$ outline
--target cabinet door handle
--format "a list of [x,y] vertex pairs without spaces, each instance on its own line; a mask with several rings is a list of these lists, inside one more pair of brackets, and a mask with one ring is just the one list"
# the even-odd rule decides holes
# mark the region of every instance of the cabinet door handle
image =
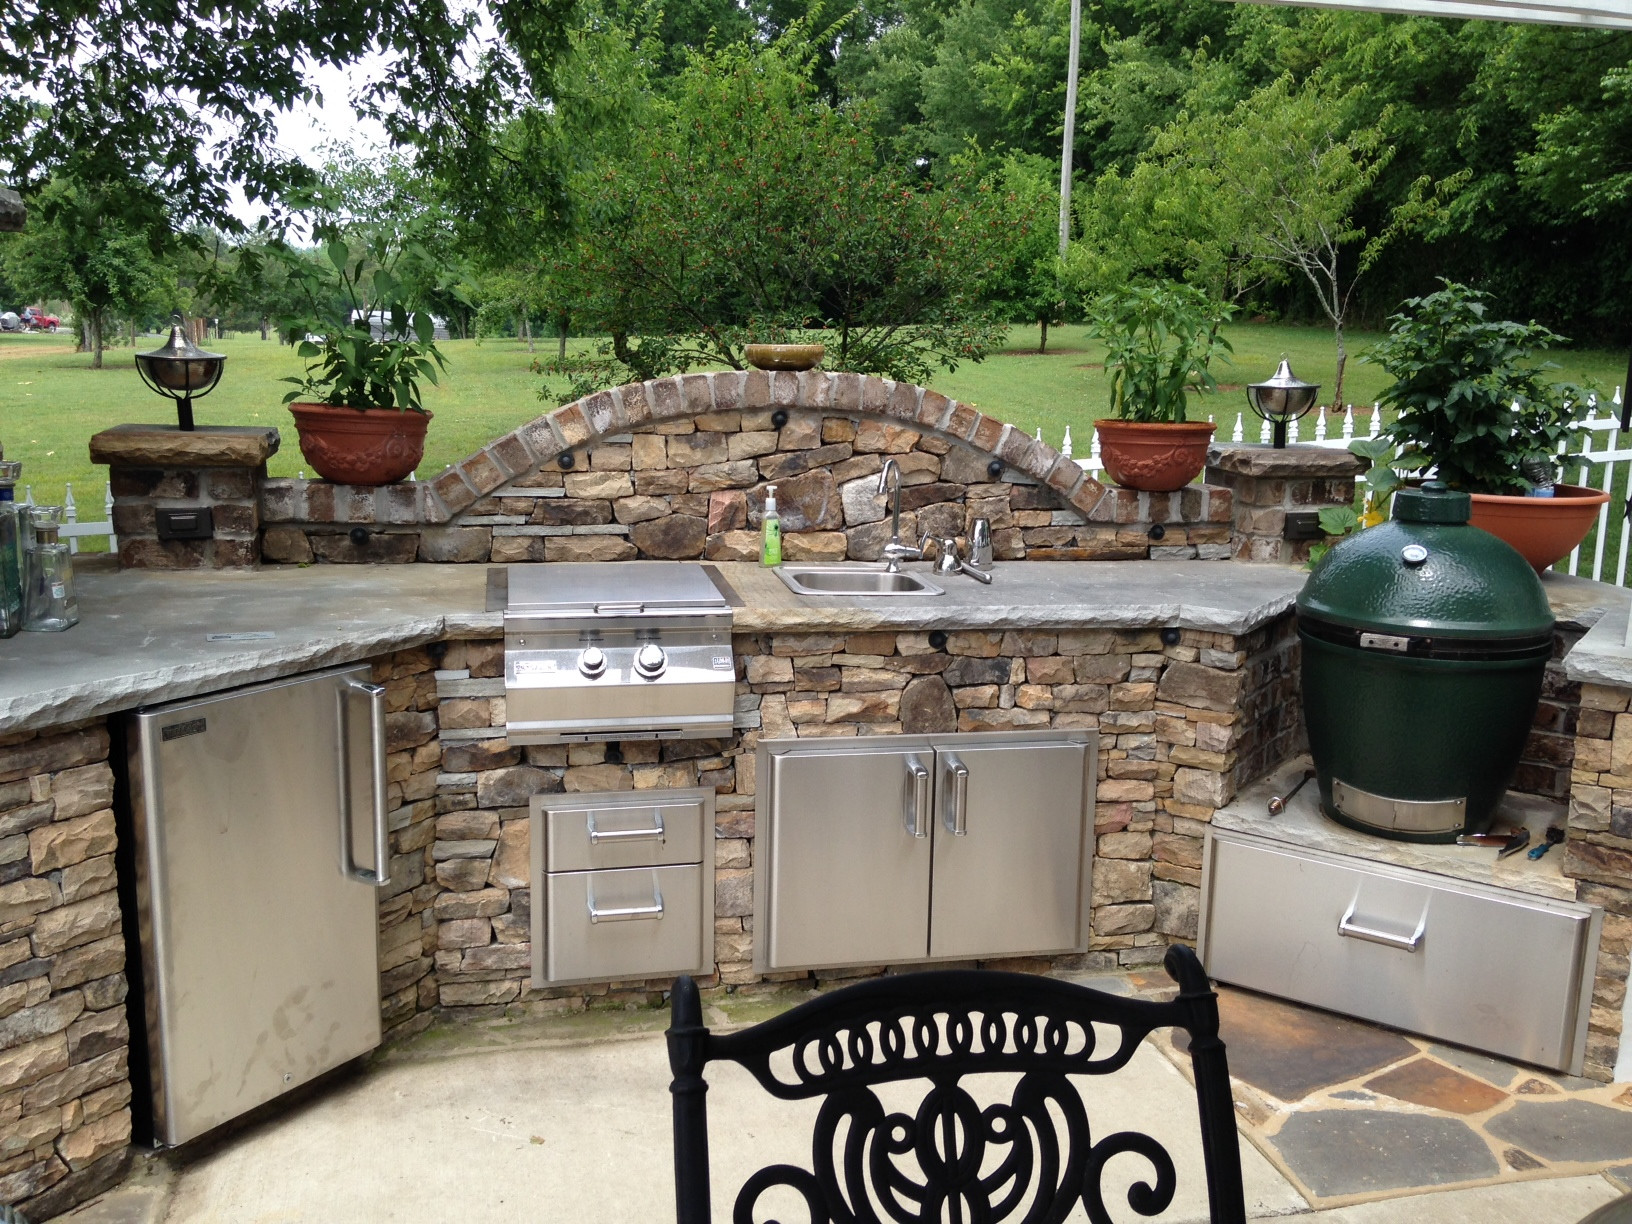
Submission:
[[916,756],[909,756],[906,761],[907,776],[905,790],[905,822],[907,830],[914,838],[925,838],[929,835],[931,775],[929,771]]
[[662,842],[666,840],[666,832],[661,812],[652,812],[654,823],[652,827],[614,830],[599,830],[596,825],[596,813],[592,812],[587,815],[587,834],[592,845],[608,842],[655,840]]
[[654,883],[653,890],[654,897],[651,905],[602,909],[597,908],[593,893],[593,885],[589,887],[587,895],[588,914],[591,924],[610,921],[661,920],[664,915],[664,902],[660,890]]
[[1338,931],[1340,936],[1364,940],[1414,953],[1420,948],[1424,937],[1427,919],[1427,907],[1425,906],[1413,933],[1407,936],[1355,923],[1353,919],[1358,903],[1358,895],[1339,920]]
[[[351,679],[345,679],[337,690],[338,748],[340,771],[340,848],[342,873],[362,883],[377,886],[390,884],[387,802],[387,773],[385,747],[385,686]],[[370,698],[370,754],[372,815],[375,867],[371,872],[357,865],[352,853],[351,824],[351,771],[347,700],[351,692],[361,692]]]
[[946,778],[948,785],[944,803],[944,826],[955,836],[967,836],[967,793],[969,773],[968,769],[955,754],[947,754],[946,759]]

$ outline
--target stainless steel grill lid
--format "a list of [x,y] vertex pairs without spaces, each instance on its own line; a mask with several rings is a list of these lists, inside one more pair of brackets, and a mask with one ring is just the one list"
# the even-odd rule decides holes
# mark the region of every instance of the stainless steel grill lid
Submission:
[[729,604],[700,565],[681,563],[637,561],[602,563],[556,563],[510,567],[507,618],[523,616],[632,615],[691,611],[727,611]]
[[553,563],[510,567],[505,615],[507,735],[511,743],[544,744],[650,738],[722,738],[732,734],[735,682],[730,605],[700,564],[657,562]]

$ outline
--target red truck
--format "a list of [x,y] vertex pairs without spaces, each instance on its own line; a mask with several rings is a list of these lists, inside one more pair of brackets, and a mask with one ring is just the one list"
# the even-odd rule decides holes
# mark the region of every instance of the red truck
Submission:
[[55,332],[60,327],[60,320],[59,316],[49,315],[30,306],[24,308],[20,315],[20,319],[25,330]]

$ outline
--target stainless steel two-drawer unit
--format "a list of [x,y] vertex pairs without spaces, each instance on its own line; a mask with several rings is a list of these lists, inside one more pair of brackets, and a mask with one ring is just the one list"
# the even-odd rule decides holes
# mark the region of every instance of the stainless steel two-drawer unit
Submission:
[[533,901],[531,917],[533,986],[549,986],[588,981],[641,979],[687,973],[701,976],[713,972],[714,792],[709,788],[535,796],[530,806]]
[[1602,916],[1598,908],[1291,844],[1240,832],[1215,829],[1209,835],[1204,865],[1200,946],[1204,966],[1215,979],[1536,1065],[1580,1074]]

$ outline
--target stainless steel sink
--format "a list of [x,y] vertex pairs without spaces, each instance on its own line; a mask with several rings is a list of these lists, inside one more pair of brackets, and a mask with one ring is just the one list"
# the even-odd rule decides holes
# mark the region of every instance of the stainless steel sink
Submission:
[[942,595],[945,590],[917,572],[887,572],[884,568],[834,564],[830,565],[782,565],[775,572],[794,594],[809,596],[865,596]]

